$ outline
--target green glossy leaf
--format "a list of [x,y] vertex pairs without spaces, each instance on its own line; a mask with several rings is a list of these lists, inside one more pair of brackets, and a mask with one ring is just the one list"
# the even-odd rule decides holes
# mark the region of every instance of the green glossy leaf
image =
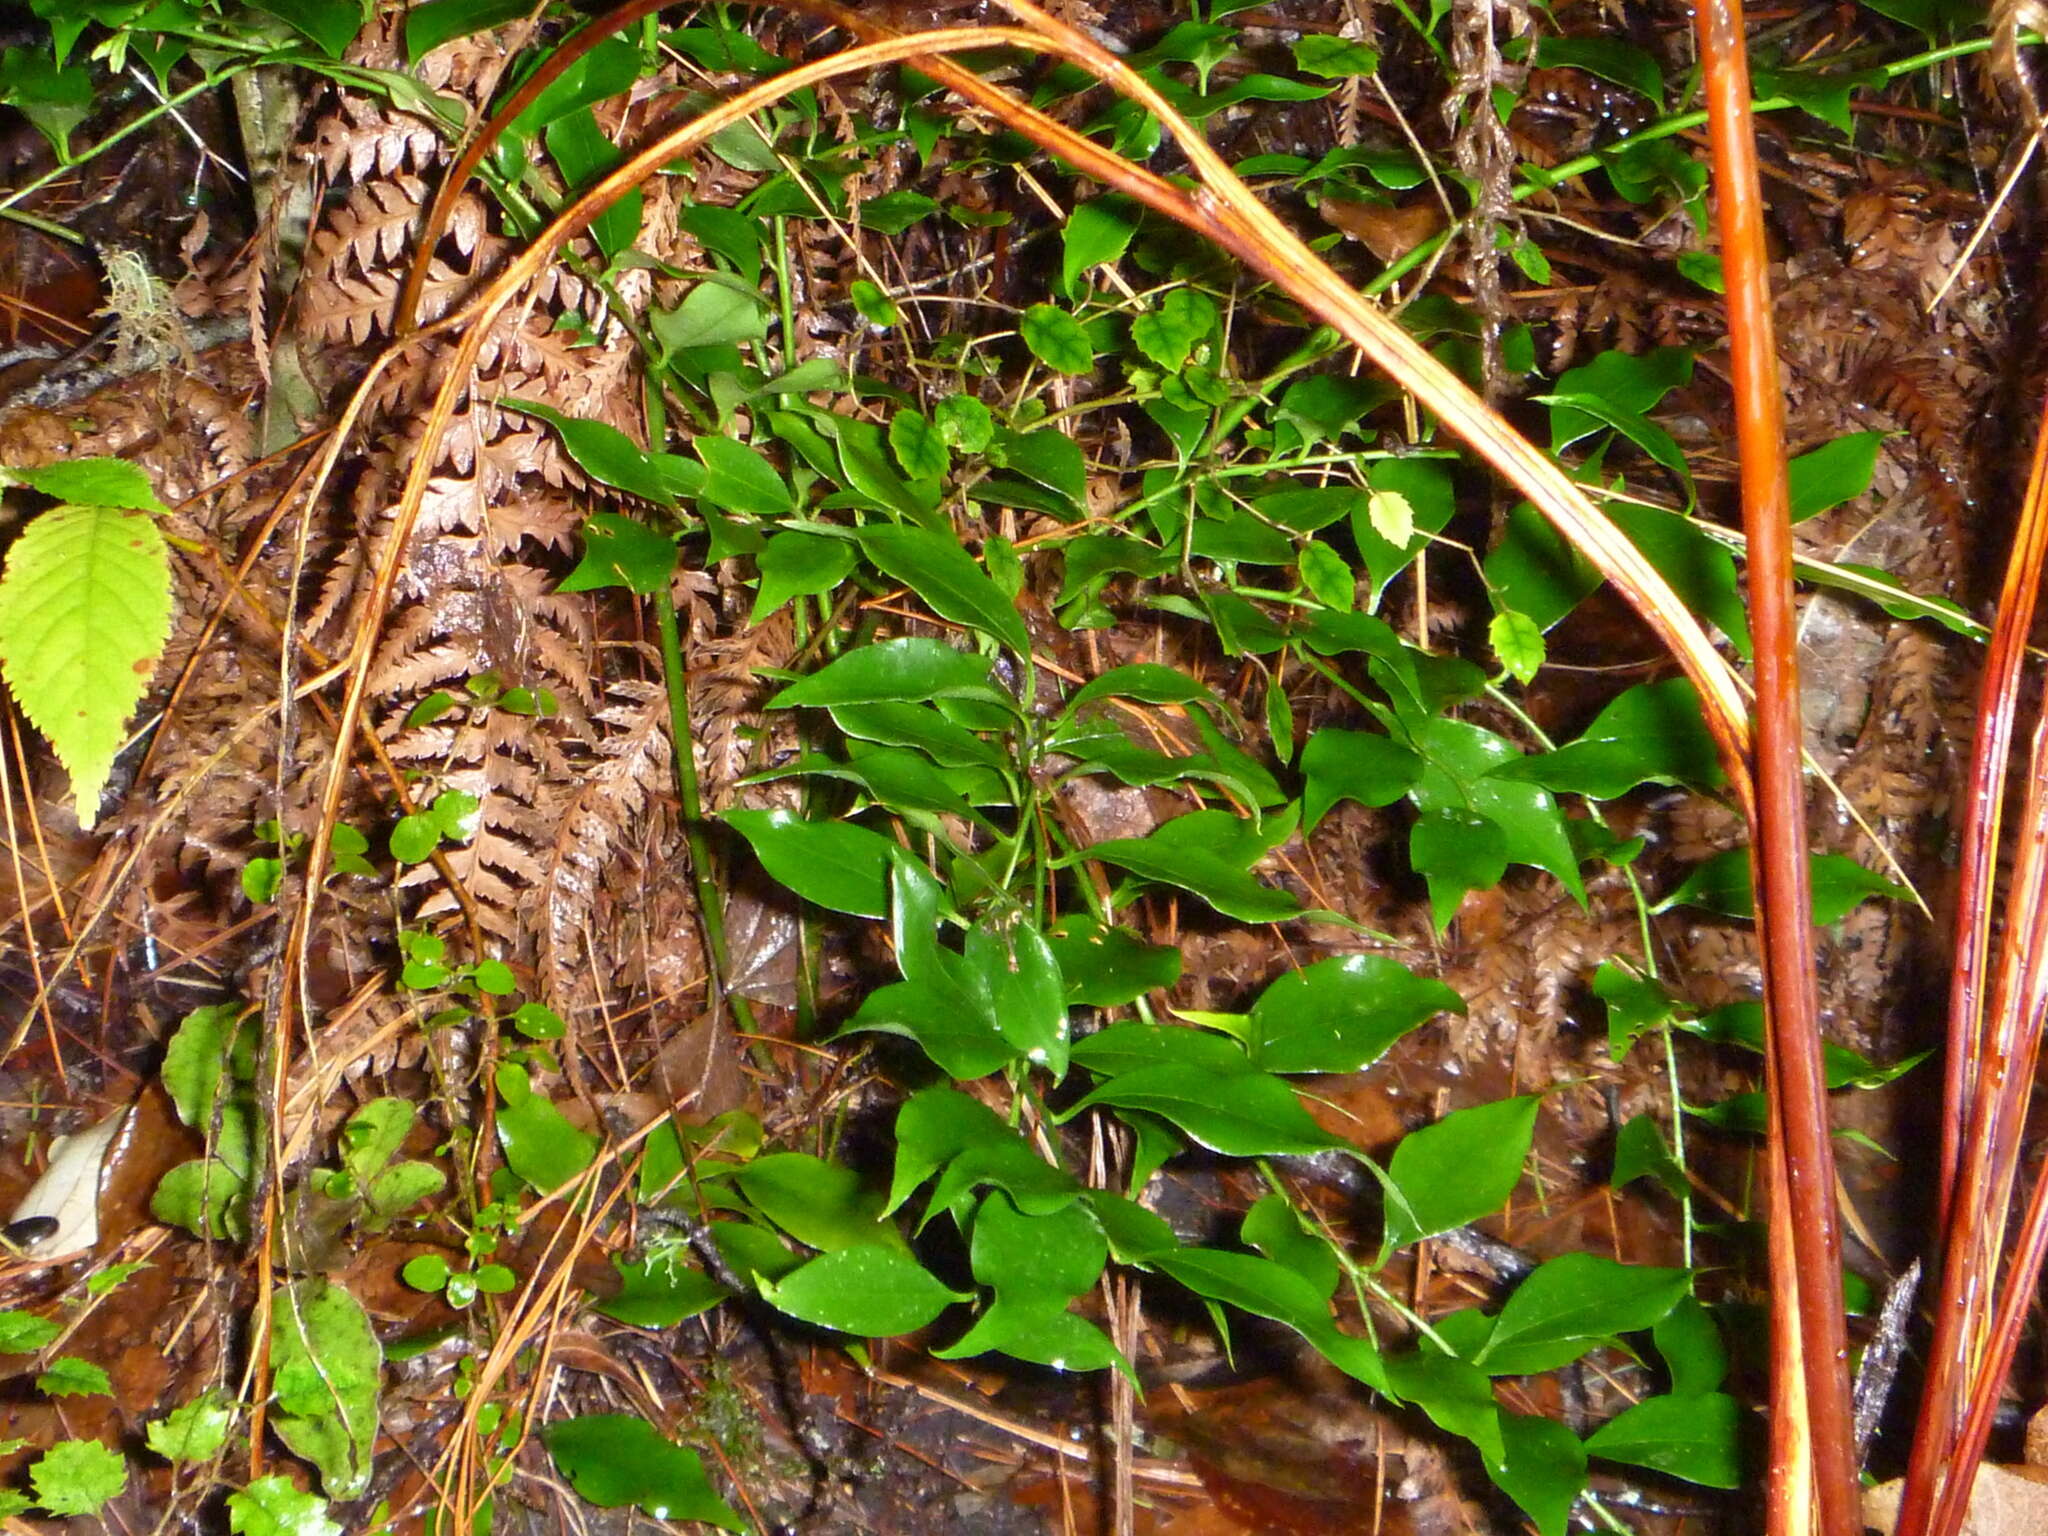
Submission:
[[1718,253],[1699,251],[1681,251],[1674,257],[1674,265],[1681,276],[1712,293],[1723,295],[1726,291],[1725,273]]
[[965,552],[953,536],[926,528],[903,525],[863,528],[858,538],[865,556],[882,572],[907,586],[939,616],[983,631],[1020,655],[1029,654],[1029,636],[1013,601],[1003,595],[980,564]]
[[1219,332],[1220,314],[1214,301],[1198,290],[1181,284],[1168,289],[1159,299],[1155,308],[1132,320],[1131,341],[1150,362],[1169,372],[1178,372]]
[[[1748,849],[1738,848],[1721,853],[1694,867],[1680,886],[1651,910],[1657,914],[1679,906],[1691,906],[1731,917],[1746,918],[1752,915],[1754,900]],[[1877,896],[1903,900],[1910,898],[1910,892],[1841,854],[1812,854],[1810,876],[1813,922],[1822,926],[1836,922],[1867,899]]]
[[[16,46],[0,51],[0,98],[23,115],[44,137],[64,162],[73,158],[69,135],[93,115],[97,82],[93,71],[82,64],[65,67],[62,61],[68,48],[62,45],[62,32],[55,59],[46,48]],[[92,18],[82,14],[76,19],[75,28],[82,31]]]
[[30,1466],[29,1477],[37,1505],[56,1517],[96,1515],[104,1505],[122,1493],[126,1486],[128,1473],[126,1459],[97,1440],[68,1439],[55,1443]]
[[420,59],[443,44],[474,33],[491,29],[529,14],[531,7],[522,0],[428,0],[407,13],[405,31],[407,65],[417,65]]
[[779,1281],[764,1279],[759,1284],[764,1301],[800,1321],[866,1337],[891,1337],[911,1332],[932,1322],[949,1305],[972,1297],[948,1288],[905,1251],[861,1245],[825,1254],[795,1269]]
[[792,777],[832,778],[859,786],[871,801],[901,814],[919,812],[976,819],[976,815],[954,786],[953,780],[918,752],[892,748],[866,748],[845,762],[818,754],[806,754],[769,771],[749,777],[744,783],[754,784]]
[[405,1263],[400,1272],[404,1283],[416,1290],[431,1293],[442,1291],[450,1278],[451,1267],[445,1255],[429,1253],[417,1255]]
[[961,957],[943,951],[929,975],[880,987],[870,992],[840,1033],[875,1032],[895,1034],[914,1040],[941,1070],[954,1079],[965,1080],[986,1076],[1014,1063],[1017,1053],[996,1027],[985,994],[978,994],[962,974]]
[[1024,923],[1002,924],[985,917],[974,924],[967,935],[963,959],[979,993],[987,998],[990,1020],[1019,1057],[1050,1072],[1056,1082],[1065,1076],[1068,1059],[1068,1023],[1064,984],[1057,960],[1043,935]]
[[1529,1515],[1540,1536],[1565,1536],[1572,1511],[1587,1483],[1587,1449],[1566,1426],[1548,1418],[1503,1412],[1499,1416],[1503,1455],[1485,1460],[1489,1477]]
[[1094,1287],[1108,1262],[1108,1243],[1089,1209],[1074,1201],[1044,1214],[1023,1214],[1005,1192],[997,1190],[984,1197],[973,1219],[969,1258],[976,1281],[995,1289],[998,1299],[1024,1303],[1041,1300],[1063,1306],[1067,1300],[1084,1294]]
[[864,1244],[903,1248],[902,1234],[882,1216],[883,1196],[865,1187],[857,1171],[802,1152],[771,1153],[747,1163],[731,1175],[750,1203],[773,1223],[804,1245],[828,1251]]
[[270,1424],[288,1448],[318,1468],[329,1498],[356,1499],[368,1489],[379,1420],[378,1399],[383,1355],[365,1311],[347,1291],[323,1278],[308,1278],[280,1288],[273,1299],[270,1361],[276,1398]]
[[1082,1192],[1082,1200],[1095,1216],[1109,1242],[1112,1254],[1119,1263],[1144,1265],[1181,1246],[1171,1226],[1162,1218],[1130,1199],[1106,1190],[1087,1190]]
[[1502,1452],[1501,1415],[1488,1377],[1464,1360],[1445,1355],[1432,1345],[1425,1345],[1420,1351],[1388,1358],[1384,1364],[1392,1396],[1418,1405],[1439,1428],[1472,1441],[1486,1459],[1498,1459]]
[[1312,1284],[1287,1266],[1260,1256],[1203,1248],[1181,1248],[1153,1257],[1151,1266],[1208,1300],[1276,1321],[1296,1331],[1332,1364],[1373,1388],[1383,1390],[1387,1387],[1383,1361],[1369,1341],[1340,1333],[1329,1316],[1327,1303]]
[[1481,817],[1501,830],[1506,859],[1551,872],[1574,898],[1584,903],[1583,885],[1561,812],[1549,790],[1497,774],[1495,770],[1522,757],[1519,751],[1498,735],[1461,720],[1439,718],[1422,721],[1409,732],[1410,743],[1424,759],[1426,767],[1411,796],[1426,818],[1431,813]]
[[60,1336],[63,1330],[61,1325],[52,1320],[19,1310],[0,1311],[0,1354],[27,1353],[39,1351]]
[[1532,1138],[1540,1096],[1525,1095],[1454,1111],[1438,1122],[1403,1137],[1390,1160],[1387,1175],[1398,1200],[1390,1200],[1386,1218],[1385,1247],[1390,1251],[1481,1218],[1504,1206],[1519,1181]]
[[901,311],[885,289],[867,279],[856,279],[849,287],[849,296],[857,312],[872,325],[885,329],[901,323]]
[[1865,494],[1874,476],[1877,452],[1887,434],[1877,430],[1845,435],[1791,460],[1787,467],[1791,521],[1797,524]]
[[[1003,429],[995,432],[988,451],[991,462],[1054,494],[1059,503],[1045,509],[1060,515],[1079,512],[1086,503],[1086,469],[1079,443],[1054,428],[1042,428],[1025,433]],[[1005,494],[1014,495],[1015,480],[1004,480]]]
[[1138,226],[1139,208],[1127,197],[1107,193],[1079,204],[1070,211],[1063,232],[1061,291],[1070,299],[1080,296],[1082,275],[1093,267],[1119,260],[1131,243]]
[[1420,815],[1411,829],[1409,844],[1410,865],[1428,880],[1438,932],[1444,930],[1466,892],[1498,884],[1509,862],[1508,837],[1496,821],[1456,809],[1437,809]]
[[636,1507],[657,1521],[697,1521],[740,1533],[750,1527],[712,1488],[697,1452],[670,1441],[644,1419],[627,1415],[593,1415],[556,1421],[542,1430],[542,1438],[557,1468],[585,1501],[603,1508]]
[[1665,1316],[1691,1286],[1689,1270],[1625,1265],[1601,1255],[1576,1251],[1544,1263],[1521,1282],[1502,1309],[1489,1340],[1474,1362],[1493,1375],[1527,1375],[1558,1368],[1618,1334],[1648,1329]]
[[1974,0],[1860,0],[1865,8],[1915,27],[1933,40],[1940,40],[1948,28],[1974,22],[1981,18],[1984,8]]
[[1328,1320],[1328,1298],[1292,1268],[1264,1257],[1209,1248],[1183,1248],[1157,1257],[1153,1266],[1197,1294],[1254,1315],[1265,1317],[1304,1332],[1318,1331]]
[[1750,659],[1752,648],[1741,584],[1732,555],[1689,519],[1658,508],[1615,502],[1607,505],[1607,513],[1673,588],[1692,612],[1718,626],[1744,659]]
[[729,264],[743,281],[750,286],[758,284],[762,262],[761,221],[728,207],[710,203],[692,203],[683,210],[678,219],[679,225],[710,253]]
[[1557,380],[1557,394],[1583,397],[1597,403],[1597,412],[1588,412],[1562,402],[1551,412],[1552,452],[1561,451],[1624,416],[1639,417],[1656,406],[1671,390],[1691,382],[1694,361],[1689,348],[1661,347],[1639,357],[1611,350],[1561,374]]
[[891,451],[904,472],[913,479],[943,479],[951,470],[951,453],[943,435],[930,419],[913,408],[905,407],[897,410],[891,419],[888,436]]
[[1290,46],[1296,66],[1305,73],[1328,79],[1342,79],[1377,74],[1380,58],[1378,51],[1364,44],[1326,33],[1310,32],[1296,39]]
[[1085,329],[1069,312],[1049,303],[1037,303],[1026,310],[1019,323],[1019,331],[1032,354],[1040,362],[1057,373],[1073,376],[1085,375],[1093,369],[1093,349]]
[[955,394],[940,398],[932,407],[932,419],[943,443],[964,453],[979,454],[989,447],[994,435],[993,417],[987,406],[970,394]]
[[1675,678],[1660,683],[1633,685],[1607,705],[1577,740],[1555,750],[1503,764],[1494,770],[1496,777],[1528,780],[1560,793],[1579,793],[1595,799],[1614,799],[1644,783],[1682,785],[1713,792],[1725,781],[1718,751],[1704,721],[1696,690],[1687,679]]
[[1343,1273],[1329,1241],[1306,1228],[1299,1213],[1285,1196],[1271,1192],[1257,1201],[1245,1214],[1239,1232],[1244,1244],[1301,1275],[1325,1299],[1333,1295]]
[[157,496],[147,472],[140,466],[125,460],[106,457],[83,457],[30,468],[0,469],[0,484],[22,484],[58,501],[82,505],[160,513],[169,511]]
[[1661,106],[1665,87],[1662,70],[1650,54],[1630,43],[1611,37],[1571,38],[1544,34],[1536,40],[1535,62],[1541,68],[1574,67],[1635,91]]
[[[1765,1050],[1764,1010],[1761,1002],[1747,1001],[1724,1005],[1694,1019],[1679,1019],[1676,1026],[1710,1040],[1736,1045],[1759,1054]],[[1831,1089],[1878,1087],[1897,1079],[1928,1056],[1927,1050],[1881,1066],[1858,1052],[1831,1041],[1823,1041],[1823,1060],[1826,1086]]]
[[[249,1111],[245,1108],[224,1115],[215,1157],[182,1162],[164,1175],[150,1201],[151,1214],[167,1224],[183,1227],[202,1237],[238,1239],[246,1234],[248,1192],[246,1163],[249,1149]],[[238,1151],[243,1167],[230,1167],[220,1154],[232,1148]]]
[[111,1381],[104,1367],[77,1357],[61,1356],[50,1361],[48,1365],[35,1379],[36,1388],[45,1394],[54,1397],[110,1395],[113,1389]]
[[145,1428],[145,1442],[152,1452],[174,1463],[208,1462],[225,1443],[236,1416],[235,1410],[219,1391],[208,1391],[175,1408],[162,1418],[148,1423]]
[[45,735],[69,777],[81,826],[90,830],[129,717],[147,688],[169,634],[172,609],[168,554],[154,520],[146,513],[102,506],[64,504],[37,515],[9,547],[0,584],[0,672],[27,718]]
[[1894,618],[1913,620],[1928,619],[1963,637],[1980,641],[1987,639],[1990,631],[1963,608],[1949,599],[1910,592],[1883,570],[1854,562],[1812,563],[1795,561],[1795,575],[1813,584],[1850,593],[1871,602]]
[[1338,553],[1327,544],[1316,541],[1301,549],[1297,559],[1297,569],[1304,586],[1316,600],[1333,609],[1349,610],[1356,598],[1356,574]]
[[1064,862],[1082,858],[1107,863],[1154,882],[1175,886],[1197,895],[1224,914],[1248,922],[1284,921],[1303,913],[1293,896],[1260,883],[1248,873],[1249,864],[1264,848],[1244,848],[1239,835],[1228,826],[1239,820],[1227,812],[1195,812],[1171,820],[1144,838],[1116,839],[1094,844]]
[[281,859],[266,857],[253,857],[244,865],[240,879],[242,890],[252,903],[261,905],[273,901],[282,881],[284,863]]
[[584,548],[583,560],[559,583],[558,591],[575,592],[622,586],[639,596],[652,596],[665,590],[675,571],[678,553],[675,539],[623,514],[599,512],[587,517],[582,531]]
[[1710,1312],[1693,1296],[1682,1297],[1669,1313],[1655,1325],[1651,1338],[1670,1375],[1672,1394],[1678,1397],[1703,1397],[1719,1388],[1726,1376],[1729,1358],[1719,1330]]
[[1386,956],[1363,954],[1326,959],[1281,977],[1266,988],[1252,1008],[1245,1038],[1252,1065],[1274,1073],[1335,1073],[1359,1071],[1372,1064],[1401,1037],[1442,1011],[1464,1012],[1463,999],[1443,982],[1419,977]]
[[737,1275],[750,1279],[782,1277],[800,1266],[805,1260],[792,1252],[778,1236],[763,1226],[740,1221],[713,1221],[708,1228],[721,1258]]
[[1489,642],[1505,674],[1526,685],[1542,667],[1545,659],[1545,647],[1542,630],[1528,617],[1509,609],[1499,609],[1489,622],[1488,633]]
[[790,486],[755,446],[719,435],[699,434],[691,444],[707,470],[703,483],[694,494],[702,501],[732,515],[774,517],[788,514],[796,505]]
[[1523,502],[1510,510],[1498,542],[1483,562],[1484,573],[1498,603],[1526,616],[1542,630],[1549,630],[1601,584],[1600,574],[1531,504]]
[[299,1489],[288,1476],[274,1475],[256,1479],[243,1489],[230,1493],[226,1501],[230,1530],[237,1536],[342,1536],[343,1527],[327,1517],[327,1504],[315,1494]]
[[1558,413],[1567,413],[1574,419],[1589,419],[1620,434],[1661,467],[1669,471],[1686,491],[1688,511],[1695,498],[1690,468],[1682,450],[1668,431],[1643,416],[1614,408],[1603,396],[1557,392],[1530,397],[1535,401],[1553,406],[1553,421]]
[[708,278],[696,284],[674,310],[654,310],[648,320],[657,339],[670,350],[728,346],[764,340],[766,334],[765,311],[757,294]]
[[[831,706],[832,720],[846,736],[859,741],[918,750],[940,767],[1004,769],[1008,762],[1001,748],[948,719],[933,706],[890,700]],[[870,647],[851,654],[864,656],[876,648]],[[1002,698],[991,689],[987,691],[993,700]]]
[[370,1101],[355,1111],[343,1125],[338,1142],[342,1165],[359,1185],[367,1185],[400,1151],[416,1119],[416,1110],[409,1100],[387,1095]]
[[[569,190],[581,192],[612,169],[624,156],[597,123],[592,107],[585,104],[548,125],[543,133],[549,152]],[[589,231],[606,262],[614,262],[639,239],[644,210],[644,194],[636,187],[617,199],[609,208],[590,222]]]
[[[903,638],[854,648],[813,674],[783,688],[768,701],[768,708],[823,707],[946,698],[969,698],[1000,701],[1005,697],[990,681],[992,658],[956,649],[932,638]],[[891,742],[911,746],[917,742]]]
[[1135,1373],[1100,1327],[1066,1310],[1066,1303],[1034,1295],[1018,1299],[1001,1294],[958,1341],[930,1352],[938,1359],[958,1359],[995,1351],[1064,1372],[1086,1372],[1116,1366],[1135,1380]]
[[1617,1134],[1610,1185],[1618,1191],[1639,1177],[1651,1177],[1673,1198],[1684,1199],[1691,1189],[1683,1167],[1675,1158],[1659,1124],[1653,1115],[1644,1113],[1627,1120]]
[[1631,967],[1612,960],[1602,962],[1593,976],[1592,992],[1607,1005],[1609,1050],[1617,1062],[1626,1056],[1637,1037],[1672,1020],[1677,1002],[1659,982],[1641,975]]
[[1113,1076],[1059,1118],[1063,1121],[1094,1105],[1146,1111],[1170,1122],[1195,1142],[1225,1156],[1302,1155],[1344,1147],[1345,1142],[1318,1127],[1284,1079],[1243,1066],[1226,1073],[1201,1065],[1177,1063],[1136,1068]]
[[1745,1462],[1742,1450],[1742,1412],[1735,1398],[1718,1392],[1692,1396],[1662,1396],[1641,1401],[1601,1427],[1586,1442],[1587,1453],[1605,1460],[1644,1467],[1708,1487],[1732,1489],[1742,1486]]
[[1106,928],[1090,915],[1074,914],[1057,922],[1045,936],[1066,986],[1066,1001],[1071,1005],[1109,1007],[1125,1005],[1150,992],[1171,987],[1181,975],[1181,953],[1172,946],[1148,944],[1123,926]]
[[1303,748],[1300,766],[1304,777],[1303,812],[1305,830],[1312,831],[1335,804],[1346,799],[1371,807],[1387,806],[1407,794],[1420,779],[1424,764],[1416,752],[1382,734],[1325,727],[1312,734]]
[[[1376,604],[1390,581],[1410,565],[1429,542],[1429,536],[1441,531],[1455,514],[1456,500],[1450,460],[1417,456],[1381,459],[1369,465],[1368,479],[1371,495],[1354,502],[1350,514],[1350,526],[1372,582],[1372,602]],[[1382,503],[1391,500],[1401,508],[1398,524],[1390,524],[1384,511],[1375,519],[1375,497]]]
[[595,1304],[594,1311],[632,1326],[662,1330],[717,1307],[732,1294],[723,1286],[696,1269],[667,1257],[649,1257],[633,1260],[614,1259],[621,1284],[617,1295]]
[[[1176,1065],[1194,1066],[1223,1076],[1245,1071],[1250,1063],[1240,1042],[1220,1035],[1168,1025],[1125,1022],[1108,1026],[1076,1042],[1072,1054],[1074,1062],[1101,1076],[1113,1076],[1143,1068]],[[1204,1016],[1206,1023],[1217,1016]]]
[[241,1003],[204,1005],[185,1015],[166,1048],[160,1076],[182,1122],[206,1136],[213,1132],[215,1106],[223,1076],[236,1070],[230,1055],[239,1035],[238,1022],[246,1010]]
[[789,810],[732,810],[723,819],[746,839],[768,874],[797,895],[832,910],[875,919],[887,915],[889,874],[896,844],[879,834],[847,821],[810,821]]
[[681,496],[694,494],[701,488],[704,476],[699,466],[674,454],[648,452],[617,428],[600,421],[572,417],[540,402],[508,397],[499,404],[550,424],[560,436],[564,447],[580,469],[601,484],[665,507],[674,507]]
[[931,1200],[932,1212],[950,1207],[956,1197],[987,1183],[1005,1191],[1019,1210],[1029,1214],[1046,1214],[1074,1202],[1082,1188],[1066,1171],[1046,1162],[1021,1135],[980,1102],[952,1088],[939,1085],[914,1094],[899,1111],[895,1125],[896,1159],[885,1213],[899,1209],[915,1191],[943,1169],[945,1173]]
[[898,235],[936,210],[939,206],[936,200],[927,195],[908,188],[899,189],[865,201],[860,206],[860,223],[864,227],[889,236]]
[[496,1120],[499,1141],[509,1168],[535,1190],[546,1192],[560,1188],[581,1174],[596,1156],[599,1138],[570,1124],[553,1102],[534,1092],[524,1067],[508,1062],[497,1069],[495,1081],[501,1100]]

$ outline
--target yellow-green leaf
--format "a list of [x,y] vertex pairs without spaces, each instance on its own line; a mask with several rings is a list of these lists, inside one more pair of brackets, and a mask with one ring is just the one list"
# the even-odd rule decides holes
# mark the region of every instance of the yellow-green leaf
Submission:
[[0,673],[30,721],[45,734],[70,777],[81,826],[92,827],[115,754],[170,632],[170,575],[164,542],[149,515],[103,506],[59,505],[37,517],[10,549],[0,584]]
[[1405,546],[1413,537],[1415,529],[1415,514],[1413,506],[1404,494],[1388,490],[1374,490],[1369,494],[1367,512],[1373,531],[1390,544],[1399,547]]
[[1527,684],[1541,667],[1545,658],[1545,643],[1541,629],[1529,617],[1504,607],[1496,612],[1489,625],[1489,641],[1504,670],[1518,682]]

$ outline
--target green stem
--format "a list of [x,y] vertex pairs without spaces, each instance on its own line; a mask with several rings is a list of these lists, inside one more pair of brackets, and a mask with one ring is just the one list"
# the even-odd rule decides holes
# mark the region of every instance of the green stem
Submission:
[[1343,345],[1343,338],[1330,326],[1318,326],[1305,341],[1253,385],[1249,393],[1227,403],[1217,415],[1211,429],[1198,449],[1195,458],[1203,461],[1213,455],[1255,406],[1265,401],[1276,386],[1287,378],[1336,351]]
[[194,84],[160,102],[80,155],[0,197],[0,214],[20,222],[34,222],[39,229],[44,225],[30,216],[12,212],[15,206],[59,179],[75,172],[78,166],[177,109],[184,104],[262,62],[259,58],[245,58],[210,73]]
[[[1681,1170],[1686,1168],[1684,1116],[1685,1112],[1673,1032],[1668,1022],[1662,1030],[1672,1108],[1672,1155]],[[1689,1179],[1686,1192],[1680,1200],[1682,1220],[1682,1264],[1689,1270],[1694,1264],[1695,1212]]]
[[790,267],[786,216],[778,215],[773,222],[775,246],[775,263],[782,334],[782,366],[785,373],[797,366],[797,335]]
[[726,993],[729,959],[721,898],[713,872],[694,757],[694,737],[690,720],[685,669],[682,656],[677,615],[671,595],[665,587],[653,596],[669,709],[676,783],[684,822],[684,833],[705,940],[713,1003],[726,1002],[744,1031],[752,1033],[755,1026],[747,1000]]
[[[1698,109],[1671,116],[1631,134],[1624,143],[1580,155],[1534,175],[1514,187],[1511,197],[1518,202],[1600,168],[1642,144],[1677,135],[1707,124],[1707,110]],[[1888,82],[1914,71],[1989,50],[1995,40],[1986,36],[1937,47],[1880,67]],[[1464,225],[1461,221],[1412,249],[1361,289],[1367,296],[1377,296],[1435,255]],[[1751,103],[1752,113],[1772,112],[1801,105],[1787,96],[1756,98]],[[2020,41],[2039,40],[2035,34],[2023,34]]]

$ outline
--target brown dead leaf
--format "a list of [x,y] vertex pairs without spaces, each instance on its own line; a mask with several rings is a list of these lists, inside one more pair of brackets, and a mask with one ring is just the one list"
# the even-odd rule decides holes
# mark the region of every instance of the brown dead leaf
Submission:
[[[1986,1463],[1979,1468],[1960,1536],[2035,1536],[2048,1528],[2048,1469]],[[1863,1511],[1866,1524],[1888,1536],[1896,1530],[1904,1481],[1900,1478],[1864,1491]]]
[[1375,204],[1325,196],[1319,205],[1319,211],[1327,222],[1364,244],[1380,261],[1391,264],[1446,228],[1442,207],[1433,200],[1418,201],[1405,206]]

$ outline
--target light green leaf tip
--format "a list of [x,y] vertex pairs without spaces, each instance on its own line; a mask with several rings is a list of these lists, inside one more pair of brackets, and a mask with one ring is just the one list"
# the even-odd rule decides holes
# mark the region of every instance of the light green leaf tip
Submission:
[[29,720],[46,736],[70,777],[80,825],[90,830],[130,716],[143,696],[169,634],[171,618],[170,570],[164,541],[149,515],[96,505],[59,505],[35,518],[11,548],[0,581],[0,673]]

